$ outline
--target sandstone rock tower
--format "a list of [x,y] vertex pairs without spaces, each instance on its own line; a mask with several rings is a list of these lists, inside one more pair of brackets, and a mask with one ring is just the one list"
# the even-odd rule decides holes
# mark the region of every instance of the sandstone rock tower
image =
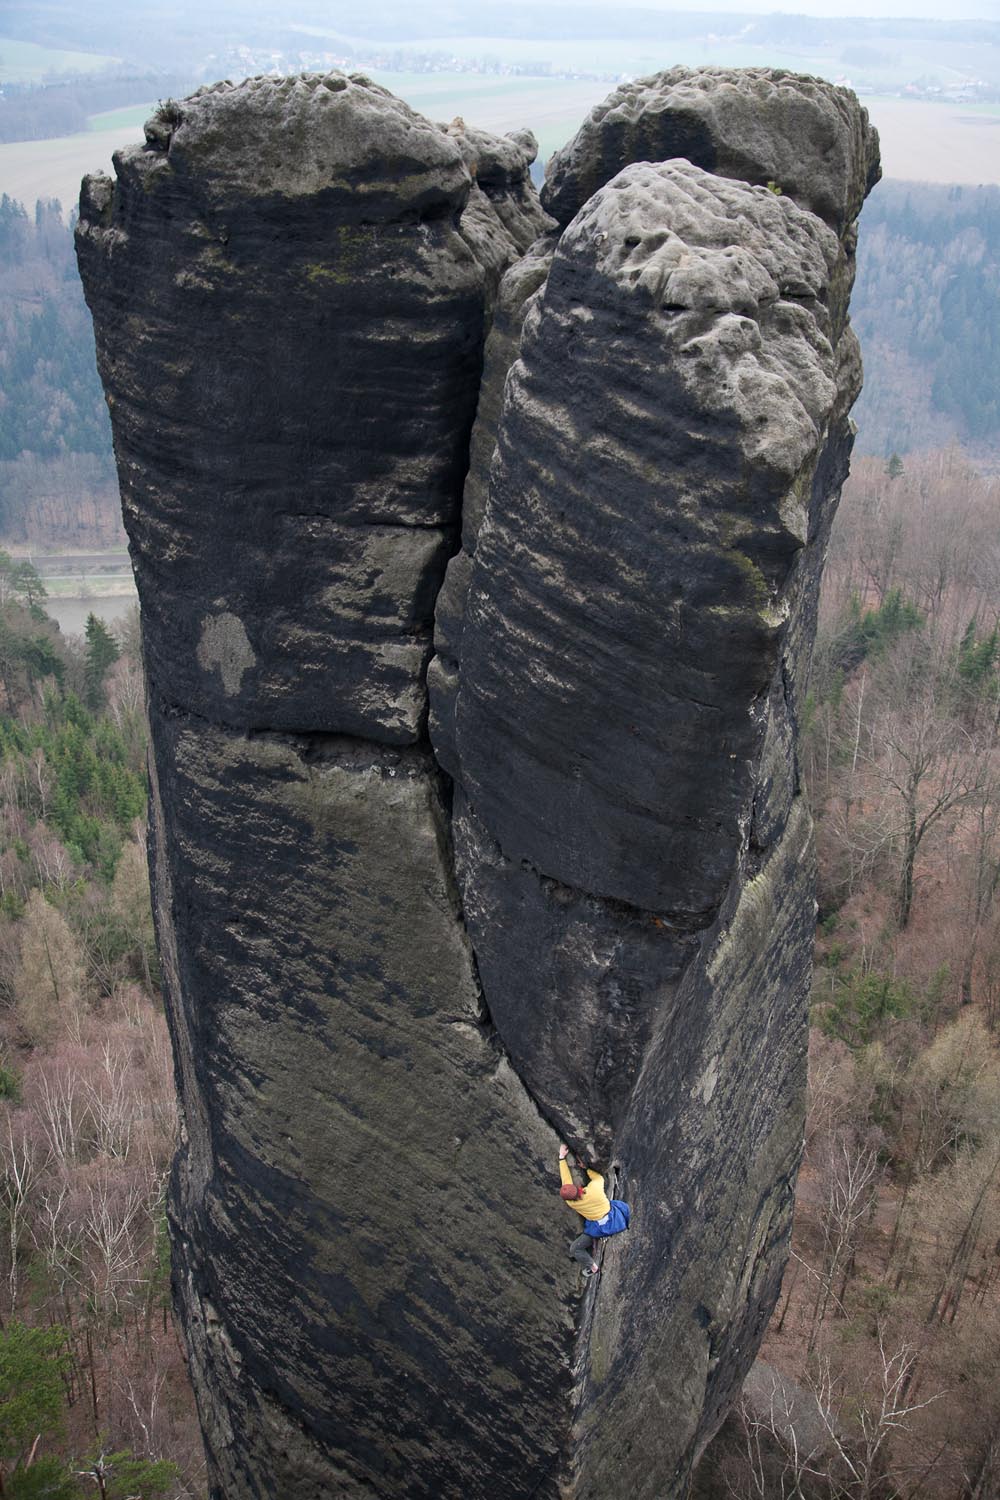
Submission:
[[[878,174],[876,139],[852,94],[779,71],[676,70],[617,90],[552,163],[540,205],[529,178],[534,140],[431,124],[362,75],[222,83],[154,116],[146,141],[84,184],[77,247],[112,416],[125,515],[141,597],[151,725],[154,898],[184,1123],[171,1193],[176,1298],[187,1330],[216,1497],[530,1497],[677,1498],[751,1362],[783,1271],[800,1138],[812,897],[811,835],[797,776],[796,735],[826,536],[846,469],[861,362],[847,316],[857,212]],[[575,1224],[553,1193],[559,1135],[604,1162],[635,1216],[584,1297],[565,1251]]]

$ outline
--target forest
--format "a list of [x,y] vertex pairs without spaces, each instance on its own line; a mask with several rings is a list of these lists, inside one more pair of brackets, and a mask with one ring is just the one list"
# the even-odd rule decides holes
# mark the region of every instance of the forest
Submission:
[[107,456],[110,446],[110,429],[93,358],[93,336],[78,279],[72,245],[58,202],[39,200],[31,220],[22,205],[4,195],[0,200],[0,260],[3,264],[4,391],[0,412],[0,461],[11,461],[27,450],[42,459],[65,453]]
[[169,1305],[169,1264],[164,1207],[165,1182],[174,1147],[175,1109],[170,1052],[160,998],[145,852],[145,716],[136,616],[114,636],[92,615],[82,640],[65,640],[44,612],[44,591],[35,569],[0,552],[0,1303],[0,1493],[15,1500],[67,1500],[95,1494],[107,1500],[204,1495],[203,1460],[185,1369]]
[[741,1408],[711,1452],[714,1493],[807,1500],[992,1500],[1000,1490],[1000,480],[983,478],[953,449],[910,460],[856,460],[833,534],[802,748],[804,781],[816,821],[820,872],[805,1158],[797,1195],[793,1253],[777,1310]]
[[[803,709],[802,774],[817,825],[820,880],[805,1161],[798,1190],[793,1250],[780,1301],[742,1404],[705,1461],[702,1494],[765,1500],[989,1500],[1000,1491],[1000,533],[1000,480],[979,475],[955,449],[909,458],[857,459],[832,537],[810,695]],[[173,1146],[174,1103],[144,860],[144,696],[134,620],[113,636],[93,619],[82,641],[65,640],[47,618],[35,569],[0,554],[0,1137],[0,1471],[7,1495],[75,1494],[204,1496],[203,1470],[190,1391],[169,1304],[163,1192]],[[32,1490],[32,1468],[55,1476],[64,1489]]]
[[865,205],[860,224],[857,278],[850,311],[865,355],[865,386],[855,411],[861,452],[888,455],[957,442],[994,469],[1000,455],[1000,188],[886,182],[879,185]]
[[72,238],[56,202],[38,201],[31,216],[22,205],[4,195],[0,199],[0,536],[8,543],[108,546],[120,545],[121,531],[108,416],[95,366],[93,332],[76,269]]
[[[704,1471],[712,1495],[813,1500],[988,1500],[1000,1493],[1000,493],[998,190],[881,186],[864,211],[854,312],[868,361],[859,450],[832,537],[810,695],[802,713],[802,774],[817,826],[820,878],[807,1131],[791,1262],[759,1366]],[[95,618],[81,641],[66,640],[46,615],[43,585],[31,564],[0,554],[0,1493],[11,1496],[204,1497],[203,1457],[170,1301],[164,1194],[176,1127],[169,1049],[160,998],[145,862],[145,724],[136,622],[111,635]],[[11,543],[120,537],[109,431],[69,234],[56,205],[23,206],[0,200],[0,534]]]
[[160,98],[183,97],[198,85],[193,76],[131,69],[117,70],[112,74],[53,81],[43,85],[19,85],[6,83],[0,96],[0,142],[38,140],[87,131],[91,115]]

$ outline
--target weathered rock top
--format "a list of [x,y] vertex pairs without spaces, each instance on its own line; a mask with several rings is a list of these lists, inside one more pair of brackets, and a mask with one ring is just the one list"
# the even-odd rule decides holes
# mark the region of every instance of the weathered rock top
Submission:
[[257,76],[236,84],[227,81],[204,87],[183,101],[166,103],[145,125],[146,145],[119,153],[119,168],[147,174],[168,169],[179,179],[197,183],[198,194],[214,207],[276,197],[285,202],[322,195],[354,218],[371,222],[460,214],[468,197],[478,154],[488,180],[498,176],[504,189],[525,179],[536,150],[534,140],[507,138],[501,143],[479,131],[468,145],[461,132],[429,121],[364,74],[327,73],[279,78]]
[[508,191],[524,181],[529,166],[537,158],[538,144],[533,132],[524,128],[499,137],[483,129],[469,125],[459,116],[447,125],[441,127],[449,137],[458,143],[471,176],[485,189]]
[[678,67],[622,85],[592,111],[572,141],[550,159],[542,204],[564,227],[591,196],[629,162],[683,157],[719,176],[776,187],[841,233],[859,213],[864,197],[880,176],[877,135],[853,92],[820,79],[770,68],[738,70]]
[[791,480],[817,438],[830,407],[834,366],[826,307],[827,292],[839,257],[838,241],[817,219],[771,191],[714,177],[685,160],[629,166],[588,202],[561,237],[549,277],[546,299],[573,301],[572,281],[582,274],[590,280],[593,267],[607,284],[603,295],[598,284],[589,293],[592,308],[618,306],[624,296],[655,321],[655,361],[674,362],[697,409],[727,409],[735,415],[746,458]]
[[[753,189],[749,199],[745,187],[714,176],[683,159],[654,164],[639,163],[627,168],[585,205],[560,242],[560,255],[572,255],[572,248],[593,233],[599,238],[596,267],[623,285],[638,283],[658,304],[692,311],[700,302],[714,310],[751,310],[782,295],[820,299],[839,255],[836,238],[814,218],[764,187]],[[707,280],[692,274],[692,258],[702,263],[722,252],[728,263]],[[757,262],[757,272],[748,270],[750,258]]]

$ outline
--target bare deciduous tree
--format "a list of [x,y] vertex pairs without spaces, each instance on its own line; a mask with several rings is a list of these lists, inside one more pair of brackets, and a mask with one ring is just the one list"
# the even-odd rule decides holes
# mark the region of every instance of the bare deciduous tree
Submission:
[[17,1307],[21,1265],[21,1248],[29,1226],[29,1216],[33,1192],[38,1178],[45,1166],[35,1142],[21,1119],[16,1124],[8,1112],[0,1181],[0,1204],[4,1217],[4,1234],[7,1264],[7,1281],[8,1303],[12,1312]]
[[808,1351],[812,1353],[837,1283],[842,1283],[835,1300],[840,1303],[843,1297],[843,1284],[849,1274],[863,1225],[870,1218],[883,1169],[880,1160],[880,1140],[874,1132],[861,1137],[853,1125],[841,1125],[823,1138],[813,1153],[821,1198],[819,1214],[823,1243],[817,1290],[813,1308]]
[[888,1466],[889,1448],[894,1436],[908,1428],[913,1417],[943,1397],[938,1391],[919,1401],[910,1395],[917,1351],[906,1342],[892,1349],[879,1329],[874,1377],[863,1393],[852,1392],[850,1429],[845,1421],[844,1405],[829,1360],[821,1357],[815,1388],[817,1410],[829,1440],[831,1458],[827,1472],[831,1481],[831,1495],[838,1500],[871,1500],[881,1492],[881,1481]]
[[21,927],[22,948],[20,969],[15,979],[18,1013],[27,1035],[33,1040],[52,1039],[60,1033],[78,1036],[84,1004],[84,969],[79,944],[64,917],[46,899],[37,888],[29,896]]
[[947,712],[940,672],[919,644],[907,640],[898,647],[884,677],[885,695],[868,724],[867,765],[873,780],[887,791],[895,804],[899,859],[896,910],[899,927],[907,926],[912,909],[916,858],[927,834],[950,813],[972,799],[982,786],[987,767],[978,746],[965,729]]

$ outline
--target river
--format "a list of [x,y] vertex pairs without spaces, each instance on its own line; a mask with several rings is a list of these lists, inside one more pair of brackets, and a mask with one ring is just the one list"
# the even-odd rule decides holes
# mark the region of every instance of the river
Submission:
[[92,613],[110,627],[125,615],[138,601],[135,592],[121,595],[93,597],[50,596],[43,602],[46,613],[58,623],[64,635],[80,635],[84,633],[87,616]]

